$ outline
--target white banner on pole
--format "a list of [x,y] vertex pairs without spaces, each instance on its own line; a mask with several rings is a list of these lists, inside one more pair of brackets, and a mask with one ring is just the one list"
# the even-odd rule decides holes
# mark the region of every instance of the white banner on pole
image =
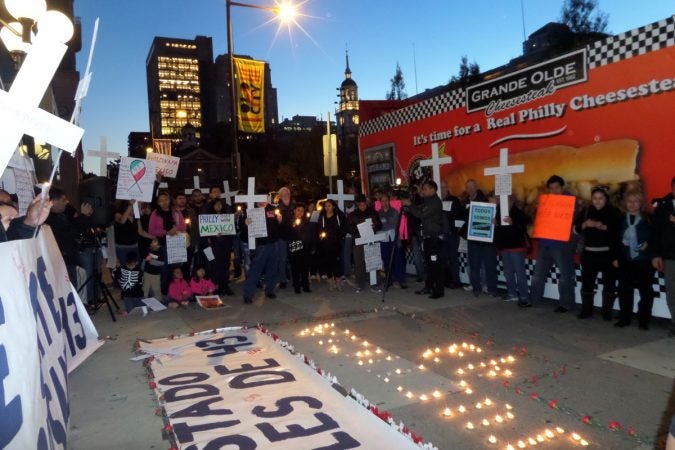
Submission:
[[157,387],[156,394],[160,396],[179,448],[223,448],[233,445],[243,448],[260,450],[282,448],[305,450],[322,448],[414,449],[418,446],[350,398],[342,395],[310,367],[284,349],[270,337],[256,329],[227,328],[206,333],[174,339],[163,339],[141,344],[141,349],[156,356],[151,365]]
[[3,387],[0,391],[0,448],[17,449],[44,448],[67,449],[68,411],[68,375],[103,343],[97,340],[97,333],[80,299],[68,279],[65,265],[50,228],[44,225],[37,238],[0,243],[0,257],[7,262],[0,273],[0,383]]

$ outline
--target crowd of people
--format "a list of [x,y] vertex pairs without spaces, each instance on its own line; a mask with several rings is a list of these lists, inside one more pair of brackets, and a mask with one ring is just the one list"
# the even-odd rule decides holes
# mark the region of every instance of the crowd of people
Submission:
[[[140,299],[153,296],[176,308],[186,305],[197,295],[235,295],[230,279],[245,276],[242,293],[244,303],[251,303],[260,288],[269,299],[276,298],[276,289],[286,289],[290,283],[296,294],[311,292],[312,283],[325,283],[330,291],[345,290],[380,292],[394,283],[406,290],[406,250],[410,251],[417,281],[425,284],[413,293],[433,299],[443,298],[446,289],[464,288],[477,297],[484,295],[500,297],[525,309],[541,302],[550,268],[556,265],[559,302],[554,311],[561,314],[575,310],[575,258],[579,258],[581,269],[581,304],[577,316],[582,320],[593,316],[596,291],[601,299],[600,316],[611,321],[616,300],[620,309],[615,326],[624,328],[632,322],[636,289],[639,297],[636,316],[639,328],[648,329],[654,301],[653,281],[656,270],[664,272],[669,310],[675,313],[675,177],[669,194],[649,206],[639,190],[626,190],[616,206],[605,187],[593,187],[589,204],[577,200],[573,226],[568,241],[540,239],[534,246],[528,234],[529,218],[515,199],[509,198],[509,210],[502,221],[496,218],[493,242],[468,240],[466,247],[470,283],[464,285],[460,278],[459,249],[462,236],[466,238],[468,213],[472,202],[498,202],[493,192],[484,193],[473,179],[466,182],[464,192],[454,197],[444,181],[439,188],[431,179],[405,193],[398,191],[376,191],[370,199],[360,193],[341,210],[335,200],[299,201],[286,186],[279,189],[273,199],[263,190],[266,200],[255,205],[264,209],[266,237],[256,238],[255,250],[249,250],[248,219],[245,203],[231,205],[219,186],[212,186],[207,197],[197,188],[189,195],[158,190],[153,202],[139,204],[140,218],[135,218],[133,201],[117,201],[109,236],[108,257],[117,259],[114,274],[128,310],[139,305]],[[43,221],[51,225],[71,280],[78,280],[78,268],[84,269],[78,281],[100,274],[100,233],[91,221],[93,207],[85,202],[76,211],[60,188],[52,187],[49,201],[36,197],[29,207],[26,217],[17,218],[16,203],[8,193],[0,190],[0,213],[3,225],[0,240],[29,238]],[[367,226],[383,234],[380,278],[371,284],[363,245],[355,245]],[[200,236],[198,226],[200,214],[235,214],[235,235]],[[185,235],[188,259],[181,264],[167,263],[166,236]],[[565,180],[553,174],[546,182],[546,193],[573,196],[565,188]],[[82,297],[94,303],[99,295],[97,283],[88,283]],[[498,256],[502,262],[506,291],[498,290]],[[531,282],[527,279],[526,264],[529,254],[536,261]]]

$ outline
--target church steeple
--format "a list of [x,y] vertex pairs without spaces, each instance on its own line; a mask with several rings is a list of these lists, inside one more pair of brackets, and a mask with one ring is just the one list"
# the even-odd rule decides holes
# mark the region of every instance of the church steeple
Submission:
[[349,66],[349,59],[348,50],[346,50],[346,66],[345,75],[346,79],[351,79],[351,73],[352,73]]

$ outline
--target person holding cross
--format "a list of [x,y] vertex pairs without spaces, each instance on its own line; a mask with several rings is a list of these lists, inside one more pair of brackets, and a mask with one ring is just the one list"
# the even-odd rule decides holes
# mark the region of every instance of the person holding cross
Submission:
[[444,296],[444,263],[442,257],[444,250],[443,236],[447,231],[447,221],[444,221],[442,203],[438,195],[438,186],[434,180],[426,180],[422,186],[423,203],[415,206],[410,199],[402,199],[403,206],[407,207],[407,212],[421,220],[422,228],[423,247],[427,269],[427,274],[424,288],[415,294],[429,294],[429,299],[438,299]]
[[[371,219],[373,231],[378,232],[381,228],[381,223],[378,215],[373,209],[369,207],[365,195],[360,194],[355,197],[356,208],[353,212],[349,214],[348,219],[350,232],[356,239],[361,237],[358,227],[359,224],[366,222],[367,219]],[[359,293],[365,288],[368,277],[366,270],[365,254],[363,245],[355,245],[353,254],[354,258],[356,285],[355,293]],[[376,284],[370,288],[374,292],[381,292]]]

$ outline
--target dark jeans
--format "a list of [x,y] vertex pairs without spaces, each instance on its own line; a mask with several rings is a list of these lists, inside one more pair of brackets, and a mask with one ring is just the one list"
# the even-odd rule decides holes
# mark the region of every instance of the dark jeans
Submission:
[[254,295],[256,290],[257,284],[260,280],[263,274],[265,275],[265,293],[273,293],[276,284],[278,280],[278,273],[279,263],[276,248],[276,243],[256,245],[255,255],[251,263],[250,269],[247,275],[244,287],[244,297],[251,299]]
[[423,240],[423,247],[427,272],[425,283],[425,289],[436,295],[444,293],[444,263],[442,259],[444,242],[438,237],[430,237]]
[[522,301],[528,301],[528,284],[525,265],[526,263],[526,250],[502,250],[501,255],[503,266],[505,279],[507,284],[508,296],[512,298],[517,298]]
[[620,261],[618,271],[618,276],[619,282],[618,287],[620,310],[619,317],[621,321],[630,322],[633,311],[634,303],[634,289],[638,289],[640,296],[637,315],[639,323],[645,325],[650,321],[654,298],[654,292],[652,286],[655,271],[651,264],[651,260],[638,260],[636,261]]
[[288,244],[287,240],[280,239],[275,242],[276,247],[278,262],[278,278],[281,283],[286,283],[288,280]]
[[[101,261],[100,254],[100,249],[96,247],[87,247],[79,251],[79,264],[86,272],[86,280],[90,280],[86,286],[86,295],[88,303],[96,304],[99,299],[99,290],[100,268]],[[74,284],[77,284],[77,278],[74,278]]]
[[574,289],[575,285],[574,264],[574,246],[569,243],[563,243],[551,245],[543,245],[539,244],[535,268],[530,288],[530,298],[532,303],[538,303],[543,299],[545,283],[549,272],[554,263],[560,271],[560,275],[558,282],[560,305],[570,311],[576,307]]
[[585,293],[591,293],[595,291],[596,279],[599,273],[602,273],[603,294],[616,294],[616,270],[612,265],[612,258],[609,251],[595,252],[583,251],[581,260],[582,266],[581,271],[582,285],[581,290]]
[[460,235],[452,233],[448,233],[444,235],[445,251],[445,259],[449,276],[449,278],[446,277],[446,283],[451,282],[456,284],[460,284],[459,266],[459,260],[458,251],[460,240]]
[[404,262],[401,256],[401,248],[394,242],[381,242],[381,253],[385,270],[389,270],[389,262],[392,257],[392,250],[393,252],[392,271],[388,278],[390,282],[396,281],[401,284],[405,284],[405,271]]
[[482,292],[481,281],[481,267],[484,270],[488,293],[493,294],[497,294],[497,256],[495,244],[472,241],[468,241],[468,247],[469,276],[472,287],[474,293],[478,293]]
[[308,268],[309,256],[309,252],[304,249],[293,252],[289,252],[289,256],[293,286],[296,290],[302,288],[309,289]]

